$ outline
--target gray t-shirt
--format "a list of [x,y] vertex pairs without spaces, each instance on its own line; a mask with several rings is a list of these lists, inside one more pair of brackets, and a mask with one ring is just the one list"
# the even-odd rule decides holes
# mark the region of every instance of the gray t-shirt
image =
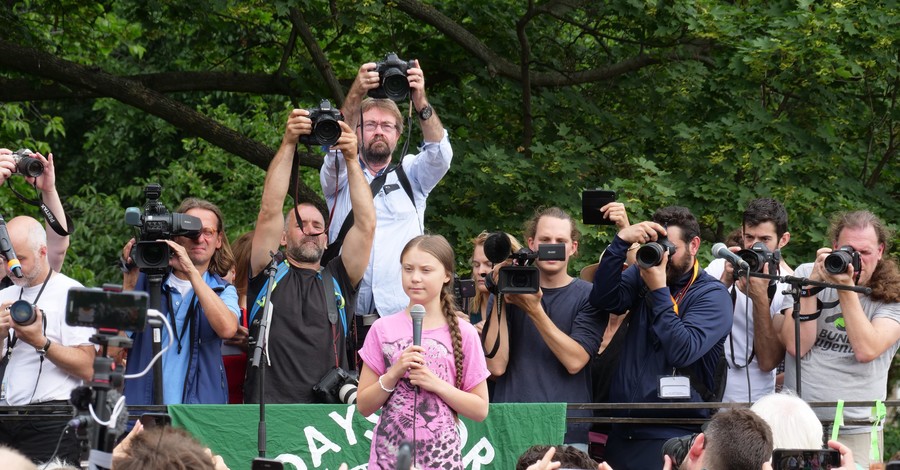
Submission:
[[[889,367],[900,343],[896,342],[872,362],[862,363],[856,359],[845,326],[836,289],[825,289],[816,296],[823,304],[823,310],[817,321],[816,341],[810,351],[801,358],[801,376],[802,398],[807,401],[848,401],[885,400],[886,390]],[[876,318],[888,318],[900,323],[900,303],[885,303],[871,300],[868,296],[859,296],[862,309],[870,321]],[[786,355],[784,387],[796,389],[796,370],[794,356]],[[844,407],[844,420],[864,420],[872,417],[871,408],[861,407],[852,408]],[[829,421],[834,420],[835,408],[813,408],[820,420]],[[795,277],[806,277],[812,272],[812,263],[797,267]],[[790,317],[784,321],[793,321]]]

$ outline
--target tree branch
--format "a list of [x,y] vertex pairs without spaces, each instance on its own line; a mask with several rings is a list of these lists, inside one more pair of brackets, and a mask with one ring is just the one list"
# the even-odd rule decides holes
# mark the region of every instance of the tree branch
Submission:
[[295,29],[299,32],[300,36],[311,56],[315,66],[319,71],[328,87],[335,103],[335,108],[340,108],[343,103],[345,93],[333,72],[331,65],[312,33],[303,15],[296,7],[290,9],[290,20]]

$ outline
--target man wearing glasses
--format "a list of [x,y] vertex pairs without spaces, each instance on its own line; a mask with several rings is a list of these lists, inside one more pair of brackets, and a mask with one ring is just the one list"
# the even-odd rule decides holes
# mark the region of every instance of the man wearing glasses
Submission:
[[[165,241],[171,249],[170,271],[162,285],[161,310],[167,317],[172,327],[173,338],[163,329],[162,345],[170,344],[162,358],[164,404],[223,404],[228,402],[228,391],[221,351],[222,339],[232,338],[237,330],[240,313],[235,288],[223,279],[235,262],[225,233],[222,213],[216,205],[204,200],[188,197],[175,212],[195,216],[201,220],[203,228],[197,238],[177,237]],[[126,369],[127,374],[140,373],[153,358],[151,328],[146,328],[143,333],[134,335],[134,345],[130,351]],[[149,373],[142,377],[125,381],[125,392],[129,405],[153,404],[153,374]],[[124,287],[147,291],[149,287],[145,274],[141,274],[136,281],[129,282],[137,272],[130,257],[133,238],[125,247],[123,257],[129,270],[125,277]]]
[[[424,233],[424,215],[427,197],[449,169],[452,157],[452,151],[446,130],[426,97],[423,73],[417,60],[407,71],[411,102],[422,131],[424,143],[420,146],[418,154],[411,154],[392,164],[392,157],[404,129],[402,116],[397,104],[388,99],[365,98],[368,92],[381,86],[375,63],[363,63],[341,109],[348,124],[356,130],[360,146],[358,163],[372,189],[377,221],[375,236],[368,266],[359,289],[356,306],[357,320],[361,327],[357,332],[357,345],[361,345],[368,326],[379,316],[391,315],[407,307],[409,301],[402,288],[399,265],[401,250],[409,240]],[[320,180],[329,209],[334,211],[329,231],[329,243],[339,245],[342,226],[352,207],[354,216],[358,209],[351,201],[347,189],[347,166],[339,158],[326,158],[320,172]]]

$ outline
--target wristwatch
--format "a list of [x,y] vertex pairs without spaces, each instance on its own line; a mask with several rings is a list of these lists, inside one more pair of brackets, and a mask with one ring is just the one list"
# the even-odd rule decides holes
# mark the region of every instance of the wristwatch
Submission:
[[425,107],[418,111],[418,113],[420,120],[424,121],[430,119],[433,114],[433,109],[429,103]]
[[46,342],[42,348],[35,348],[37,353],[42,357],[46,355],[51,345],[51,341],[48,337]]

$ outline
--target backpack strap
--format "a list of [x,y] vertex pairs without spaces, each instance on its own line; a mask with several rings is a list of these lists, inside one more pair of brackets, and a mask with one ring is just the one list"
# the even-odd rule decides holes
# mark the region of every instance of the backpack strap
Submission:
[[[262,287],[256,299],[250,309],[248,319],[248,324],[252,324],[253,321],[258,311],[265,305],[266,299],[265,297],[268,289],[268,279]],[[277,286],[278,282],[286,275],[290,268],[286,261],[283,261],[278,265],[275,280],[275,284],[272,289]]]

